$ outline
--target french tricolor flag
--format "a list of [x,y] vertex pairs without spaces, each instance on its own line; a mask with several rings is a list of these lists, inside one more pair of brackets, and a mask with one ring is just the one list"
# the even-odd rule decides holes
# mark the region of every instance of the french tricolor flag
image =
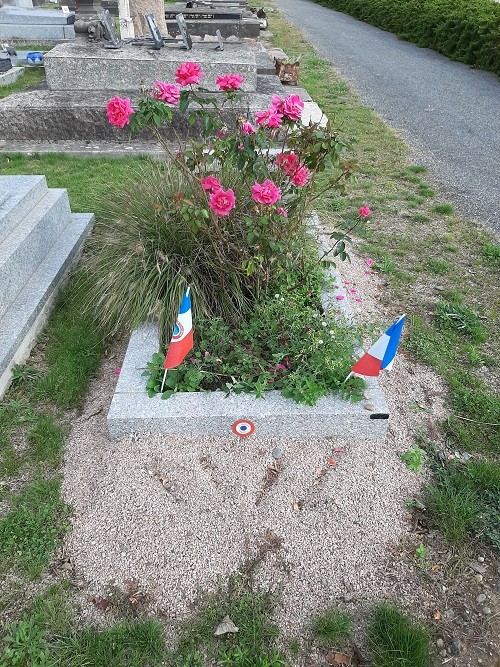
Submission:
[[353,366],[351,372],[366,376],[378,376],[382,369],[390,370],[394,361],[406,316],[402,315],[395,323],[390,326],[387,330]]
[[180,365],[194,345],[192,322],[191,300],[189,295],[190,287],[188,286],[184,294],[177,319],[174,328],[170,344],[166,354],[164,365],[164,369],[173,369]]

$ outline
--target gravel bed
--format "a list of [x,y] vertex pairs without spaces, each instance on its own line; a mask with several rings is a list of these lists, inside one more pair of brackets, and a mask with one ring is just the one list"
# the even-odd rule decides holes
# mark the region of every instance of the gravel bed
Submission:
[[[184,438],[145,434],[111,442],[106,433],[106,414],[116,380],[113,370],[117,359],[105,360],[101,375],[93,382],[82,416],[75,420],[65,450],[63,497],[73,508],[73,529],[66,539],[65,552],[71,559],[77,577],[85,582],[88,595],[105,595],[110,584],[124,590],[129,579],[136,579],[150,597],[152,610],[160,609],[173,620],[187,617],[201,590],[212,590],[247,561],[266,550],[266,556],[257,570],[257,583],[284,591],[277,618],[284,636],[293,636],[309,622],[310,616],[333,602],[346,601],[356,603],[386,597],[394,592],[394,576],[385,576],[390,546],[402,541],[409,533],[404,502],[418,491],[423,477],[409,471],[399,457],[411,444],[416,423],[429,417],[425,410],[415,412],[412,406],[417,403],[438,415],[442,412],[442,388],[429,371],[409,362],[400,354],[393,372],[382,377],[391,412],[390,433],[385,442],[369,443],[357,440],[241,438],[228,434],[228,438]],[[378,289],[376,276],[365,274],[364,260],[354,259],[345,279],[356,285],[364,301],[353,306],[370,308]],[[400,592],[405,597],[404,572]],[[411,585],[408,581],[406,594],[412,597]]]

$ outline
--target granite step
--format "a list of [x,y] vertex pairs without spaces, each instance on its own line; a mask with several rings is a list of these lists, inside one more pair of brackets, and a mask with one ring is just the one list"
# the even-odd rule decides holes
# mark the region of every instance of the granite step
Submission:
[[3,176],[0,180],[0,243],[20,222],[48,191],[48,187],[44,176],[34,175],[36,176]]
[[61,234],[66,226],[71,212],[67,192],[63,189],[50,189],[37,201],[33,202],[32,207],[3,240],[0,244],[0,316],[5,312],[55,244],[59,243]]
[[94,217],[92,213],[68,214],[65,225],[59,236],[58,242],[54,245],[30,277],[15,300],[0,318],[0,398],[10,383],[12,366],[24,362],[28,356],[37,335],[43,326],[58,288],[78,256],[86,236],[92,227]]

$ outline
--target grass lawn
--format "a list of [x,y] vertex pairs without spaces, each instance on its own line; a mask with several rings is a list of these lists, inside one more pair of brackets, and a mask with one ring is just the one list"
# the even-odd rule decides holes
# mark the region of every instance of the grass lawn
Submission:
[[25,67],[24,72],[16,81],[10,84],[0,87],[0,100],[11,94],[20,92],[42,81],[45,77],[45,71],[43,67]]

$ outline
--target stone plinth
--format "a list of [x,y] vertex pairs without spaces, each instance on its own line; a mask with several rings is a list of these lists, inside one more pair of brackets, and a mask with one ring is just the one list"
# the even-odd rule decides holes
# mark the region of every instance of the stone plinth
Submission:
[[33,9],[27,9],[16,7],[2,7],[0,10],[0,24],[5,25],[9,24],[22,25],[48,25],[52,26],[59,25],[69,25],[74,23],[75,16],[73,12],[66,14],[59,10]]
[[123,48],[115,50],[105,49],[99,45],[70,43],[58,45],[45,55],[45,66],[47,86],[54,91],[96,91],[100,90],[121,91],[137,91],[144,85],[148,85],[158,79],[169,82],[174,82],[175,72],[184,61],[193,61],[199,63],[204,74],[201,84],[209,90],[216,91],[216,79],[218,75],[229,73],[239,74],[244,77],[242,91],[256,91],[257,71],[255,53],[244,45],[228,44],[222,52],[214,49],[214,45],[196,44],[191,51],[168,45],[157,51],[144,47],[139,47],[125,44]]
[[24,67],[13,67],[6,72],[0,73],[0,87],[13,83],[22,75],[24,71]]
[[[97,91],[90,93],[86,91],[52,91],[45,89],[26,91],[10,95],[0,101],[0,137],[6,140],[28,140],[51,141],[71,140],[108,141],[129,142],[129,136],[126,130],[121,130],[110,125],[107,120],[105,111],[107,101],[116,94],[133,99],[139,96],[137,88],[132,91]],[[233,109],[224,109],[222,116],[228,123],[234,122],[234,117],[248,114],[251,118],[256,112],[268,107],[273,94],[284,94],[284,90],[277,77],[260,77],[257,92],[244,94],[240,104]],[[199,136],[199,127],[188,125],[185,117],[174,111],[174,117],[171,124],[165,130],[166,139],[171,139],[176,136]],[[138,139],[151,139],[152,135],[148,131],[134,136]]]

